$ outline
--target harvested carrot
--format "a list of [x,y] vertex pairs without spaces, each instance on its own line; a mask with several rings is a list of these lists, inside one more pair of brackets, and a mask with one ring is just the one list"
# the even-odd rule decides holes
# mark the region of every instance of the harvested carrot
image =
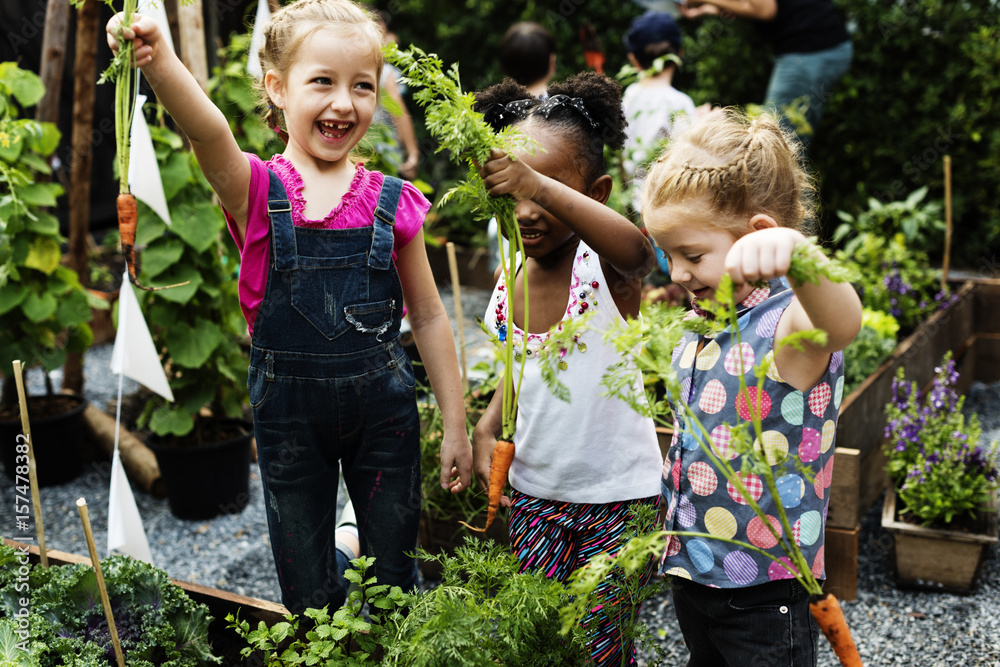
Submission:
[[135,264],[135,244],[137,225],[137,199],[130,193],[120,193],[116,200],[120,239],[122,252],[125,258],[130,282],[141,289],[148,291],[156,291],[186,285],[189,281],[173,285],[157,287],[147,287],[140,284],[137,279]]
[[849,628],[838,600],[831,592],[824,595],[814,595],[810,601],[810,610],[819,627],[830,643],[841,664],[845,667],[862,667],[862,662]]
[[512,440],[498,439],[494,447],[490,470],[490,476],[488,490],[488,501],[487,520],[484,528],[475,528],[462,521],[458,522],[469,529],[478,532],[485,532],[490,526],[494,520],[501,500],[503,490],[507,482],[508,475],[514,456],[514,444]]

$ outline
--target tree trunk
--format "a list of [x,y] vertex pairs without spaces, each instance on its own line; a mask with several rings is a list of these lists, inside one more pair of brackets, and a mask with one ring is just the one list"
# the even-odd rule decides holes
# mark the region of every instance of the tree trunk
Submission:
[[59,108],[63,67],[66,53],[70,8],[68,0],[48,0],[46,9],[40,69],[40,74],[46,91],[36,108],[36,121],[58,123]]
[[[69,196],[69,234],[68,265],[77,272],[82,283],[86,286],[88,269],[88,244],[90,209],[90,183],[92,175],[93,125],[96,79],[96,59],[101,3],[97,0],[87,0],[78,11],[74,71],[74,90],[71,169],[71,182]],[[82,354],[69,354],[64,366],[63,389],[82,394],[83,384]]]

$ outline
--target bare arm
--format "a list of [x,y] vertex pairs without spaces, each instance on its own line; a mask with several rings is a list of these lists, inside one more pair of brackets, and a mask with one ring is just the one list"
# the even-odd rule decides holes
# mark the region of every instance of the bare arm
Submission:
[[707,6],[712,6],[724,11],[746,18],[765,21],[773,20],[777,13],[777,5],[776,0],[688,0],[687,6],[694,10]]
[[[818,286],[810,283],[791,285],[797,297],[787,308],[779,321],[774,340],[779,342],[788,335],[811,329],[820,329],[826,332],[828,338],[825,345],[805,344],[800,351],[787,345],[776,352],[775,363],[782,378],[797,389],[808,390],[824,374],[830,354],[844,349],[856,336],[861,327],[862,304],[850,283],[833,283],[823,278]],[[787,274],[793,250],[806,239],[800,232],[784,227],[770,227],[745,235],[735,243],[726,258],[726,267],[735,282],[745,283]],[[828,261],[824,256],[820,261]]]
[[[250,178],[250,163],[238,146],[221,111],[214,105],[173,51],[162,43],[163,36],[155,22],[150,18],[136,14],[132,26],[124,28],[121,38],[134,40],[135,60],[159,100],[189,140],[204,174],[223,205],[235,218],[241,237],[245,234],[247,201]],[[122,18],[120,14],[112,18],[107,27],[109,46],[116,52],[118,47],[116,35]]]
[[436,400],[441,409],[444,423],[444,436],[441,447],[441,485],[455,493],[470,487],[472,468],[472,450],[467,431],[464,396],[450,320],[437,291],[427,258],[423,235],[421,230],[398,254],[396,265],[398,270],[413,335],[425,367]]
[[604,204],[611,192],[612,181],[609,176],[601,176],[590,185],[587,193],[580,192],[569,186],[533,170],[521,160],[512,160],[500,151],[496,151],[481,169],[488,192],[495,196],[509,194],[520,200],[531,199],[567,225],[611,267],[626,279],[640,279],[651,271],[655,263],[655,255],[650,241],[634,224]]

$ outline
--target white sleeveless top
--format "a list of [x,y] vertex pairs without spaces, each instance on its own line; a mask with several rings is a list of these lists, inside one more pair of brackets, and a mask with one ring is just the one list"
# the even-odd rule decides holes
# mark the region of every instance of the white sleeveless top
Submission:
[[[552,353],[545,344],[549,334],[528,334],[526,363],[518,406],[515,439],[515,455],[509,477],[510,484],[517,490],[538,498],[577,503],[606,503],[657,496],[660,492],[661,459],[653,419],[641,416],[622,400],[604,396],[605,388],[599,383],[608,368],[621,360],[613,345],[604,342],[600,332],[623,320],[606,283],[599,257],[581,241],[574,262],[565,320],[593,311],[590,327],[576,338],[576,349],[562,357],[558,379],[570,389],[570,403],[554,396],[542,380],[537,356]],[[486,314],[486,325],[502,339],[512,334],[515,352],[520,349],[525,334],[509,321],[508,292],[501,273]],[[633,390],[642,397],[642,375],[636,370]],[[519,363],[515,362],[515,373],[520,371]]]

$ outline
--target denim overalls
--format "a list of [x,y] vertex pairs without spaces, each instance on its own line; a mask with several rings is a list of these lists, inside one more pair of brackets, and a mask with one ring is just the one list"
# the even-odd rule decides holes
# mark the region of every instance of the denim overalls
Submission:
[[413,371],[398,339],[403,293],[392,259],[394,220],[403,181],[386,176],[372,227],[334,230],[294,227],[285,188],[271,170],[267,209],[270,215],[272,256],[264,298],[255,320],[248,382],[271,544],[285,606],[295,614],[309,607],[342,606],[346,589],[342,575],[347,559],[334,546],[340,463],[357,518],[363,554],[376,557],[375,570],[379,582],[408,590],[416,585],[416,560],[403,554],[415,551],[420,509],[419,428]]

